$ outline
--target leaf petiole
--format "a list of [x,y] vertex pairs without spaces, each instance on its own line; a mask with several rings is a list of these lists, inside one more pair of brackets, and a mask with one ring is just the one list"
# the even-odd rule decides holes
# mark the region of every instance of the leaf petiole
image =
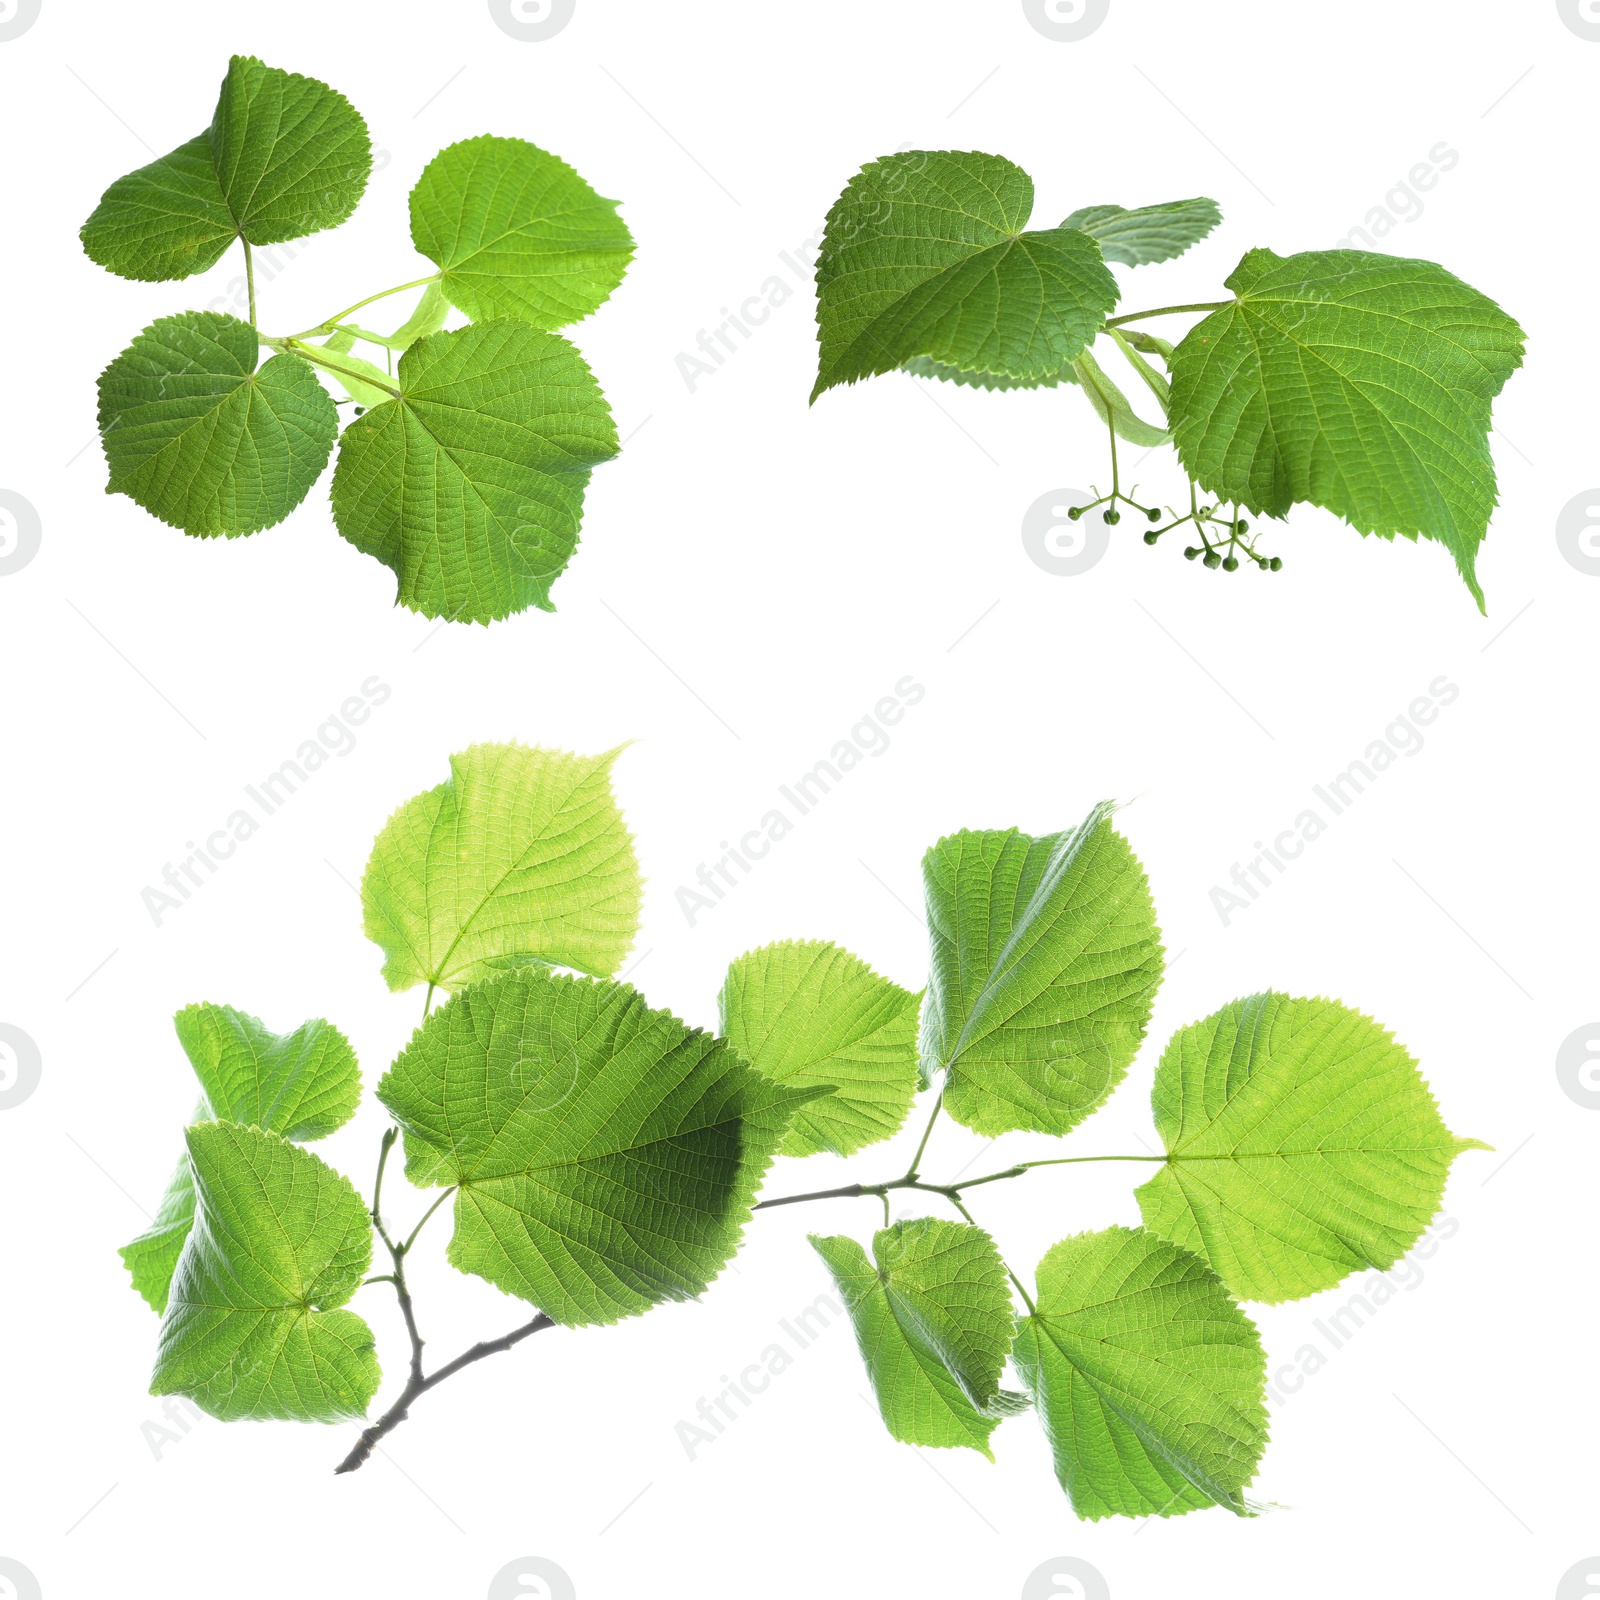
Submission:
[[1147,318],[1172,314],[1211,312],[1227,309],[1235,304],[1234,299],[1220,302],[1198,303],[1160,307],[1107,319],[1103,326],[1108,330]]
[[348,307],[319,324],[288,337],[290,341],[310,338],[332,333],[345,318],[368,305],[380,300],[413,288],[425,287],[442,279],[442,273],[436,273],[427,277],[405,283],[369,296]]

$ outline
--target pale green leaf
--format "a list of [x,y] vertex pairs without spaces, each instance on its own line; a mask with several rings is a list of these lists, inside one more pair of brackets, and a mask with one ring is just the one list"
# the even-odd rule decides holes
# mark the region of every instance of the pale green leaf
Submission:
[[1122,391],[1100,367],[1087,349],[1079,357],[1074,365],[1083,392],[1099,419],[1113,428],[1118,436],[1142,448],[1152,448],[1171,443],[1170,433],[1163,428],[1148,423],[1138,416]]
[[199,537],[232,536],[258,531],[282,520],[300,503],[325,466],[338,428],[334,404],[308,363],[291,354],[275,355],[257,370],[258,338],[247,323],[212,312],[188,312],[153,322],[103,373],[99,382],[99,423],[109,468],[108,493],[124,493],[166,523]]
[[1276,1303],[1327,1289],[1358,1268],[1388,1269],[1417,1241],[1439,1209],[1450,1166],[1462,1150],[1489,1147],[1449,1132],[1412,1056],[1373,1020],[1334,1001],[1265,993],[1239,1001],[1174,1035],[1159,1063],[1153,1096],[1156,1125],[1167,1153],[1166,1164],[1136,1192],[1146,1226],[1204,1257],[1234,1293],[1245,1299]]
[[1201,1259],[1142,1230],[1115,1227],[1062,1240],[1040,1262],[1034,1312],[1020,1320],[1013,1355],[1051,1445],[1057,1476],[1080,1517],[1176,1515],[1216,1504],[1242,1515],[1251,1513],[1241,1491],[1252,1481],[1266,1443],[1265,1359],[1256,1328]]
[[788,1156],[805,1156],[826,1151],[845,1156],[868,1144],[891,1137],[903,1123],[918,1085],[916,1050],[918,997],[879,975],[853,955],[828,942],[780,942],[746,954],[732,963],[719,998],[722,1031],[736,1052],[771,1080],[785,1084],[834,1086],[835,1093],[798,1111],[778,1153]]
[[1205,491],[1261,514],[1282,518],[1297,501],[1323,506],[1366,534],[1424,536],[1445,544],[1482,609],[1474,562],[1498,497],[1488,441],[1492,401],[1522,360],[1523,332],[1494,302],[1435,264],[1349,250],[1310,252],[1283,258],[1268,250],[1252,250],[1226,282],[1237,298],[1199,323],[1175,349],[1172,360],[1174,438],[1184,466]]
[[1015,1321],[1006,1272],[991,1237],[974,1226],[934,1219],[916,1219],[877,1232],[873,1242],[873,1260],[849,1237],[809,1237],[830,1269],[850,1314],[886,1427],[896,1440],[922,1446],[974,1448],[992,1460],[989,1438],[1001,1419],[1026,1406],[1022,1398],[1000,1390],[1000,1378],[1012,1343]]
[[1071,214],[1062,224],[1063,228],[1077,228],[1097,239],[1105,259],[1131,266],[1165,261],[1180,256],[1221,222],[1221,212],[1216,202],[1205,197],[1152,205],[1132,210],[1116,205],[1089,206]]
[[449,146],[430,162],[410,195],[412,237],[418,251],[440,266],[443,295],[475,321],[511,315],[543,330],[559,329],[588,315],[612,293],[622,279],[634,250],[630,232],[616,213],[617,202],[601,198],[567,163],[525,140],[484,135]]
[[[360,1071],[346,1037],[324,1020],[312,1020],[287,1035],[272,1034],[259,1019],[225,1006],[201,1002],[182,1009],[173,1020],[179,1038],[203,1091],[191,1121],[222,1120],[258,1126],[299,1142],[322,1138],[344,1124],[355,1113],[360,1097]],[[194,1216],[194,1190],[187,1156],[181,1157],[150,1227],[120,1250],[136,1289],[158,1313],[165,1309],[171,1277]]]
[[405,1132],[408,1178],[420,1185],[455,1186],[455,1230],[447,1252],[451,1264],[535,1305],[563,1325],[605,1323],[702,1292],[733,1254],[760,1182],[796,1105],[827,1091],[776,1086],[743,1063],[726,1044],[648,1006],[630,986],[562,976],[527,967],[472,985],[428,1018],[382,1081],[378,1094]]
[[351,351],[357,335],[349,329],[344,329],[325,340],[319,348],[330,358],[330,365],[322,369],[360,406],[369,409],[383,404],[393,397],[393,379],[386,371],[367,359],[353,355]]
[[380,1381],[372,1333],[362,1318],[342,1308],[362,1281],[371,1260],[372,1228],[363,1202],[349,1182],[315,1156],[271,1133],[229,1122],[210,1122],[188,1129],[187,1140],[198,1202],[195,1224],[179,1261],[163,1322],[151,1393],[189,1395],[203,1410],[226,1421],[247,1418],[330,1422],[363,1415]]
[[385,951],[384,979],[396,992],[423,982],[453,990],[501,969],[510,958],[534,959],[604,977],[617,971],[637,935],[642,885],[630,835],[611,790],[611,767],[621,749],[590,757],[508,743],[475,745],[451,758],[451,779],[414,797],[394,812],[375,842],[361,885],[366,934]]
[[1118,287],[1092,238],[1074,228],[1025,232],[1033,201],[1033,183],[1024,171],[1003,158],[972,152],[907,152],[870,163],[854,177],[830,212],[817,268],[820,363],[812,400],[830,387],[892,370],[919,356],[965,370],[1027,378],[1046,378],[1079,355],[1118,300]]
[[988,1136],[1019,1128],[1064,1135],[1098,1106],[1122,1078],[1142,1039],[1162,970],[1162,950],[1145,876],[1127,843],[1110,825],[1111,805],[1105,802],[1072,831],[1034,839],[1015,830],[956,833],[933,847],[922,861],[931,947],[931,977],[922,1012],[921,1055],[926,1074],[946,1073],[943,1105],[958,1122]]
[[593,467],[618,453],[616,431],[605,399],[581,355],[559,336],[508,318],[421,338],[400,358],[394,397],[354,420],[343,433],[332,490],[335,521],[344,538],[396,571],[400,604],[434,618],[485,623],[531,606],[552,610],[548,591],[576,548],[584,495]]
[[294,239],[344,222],[360,201],[371,167],[371,147],[365,123],[344,97],[319,81],[268,67],[252,57],[232,57],[210,128],[176,150],[113,183],[82,230],[84,249],[97,263],[125,277],[153,282],[189,276],[213,266],[236,237],[258,246]]

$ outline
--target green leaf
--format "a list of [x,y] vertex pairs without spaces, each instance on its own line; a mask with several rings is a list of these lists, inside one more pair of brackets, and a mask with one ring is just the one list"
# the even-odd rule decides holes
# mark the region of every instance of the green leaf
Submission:
[[611,790],[611,768],[621,748],[593,758],[509,743],[476,745],[452,757],[450,780],[408,801],[393,814],[375,842],[362,882],[365,933],[386,952],[383,977],[394,992],[423,982],[453,990],[500,970],[513,958],[531,958],[599,976],[614,974],[631,947],[639,926],[641,883],[632,840]]
[[483,135],[449,146],[432,160],[410,194],[411,232],[417,250],[441,267],[441,286],[448,300],[475,321],[515,316],[541,330],[555,330],[582,319],[608,298],[620,282],[633,255],[633,237],[616,213],[617,202],[601,198],[566,162],[524,140]]
[[1168,1162],[1136,1193],[1147,1228],[1202,1255],[1236,1295],[1273,1304],[1332,1287],[1357,1268],[1388,1269],[1416,1242],[1438,1211],[1451,1164],[1462,1150],[1490,1147],[1449,1133],[1412,1056],[1373,1020],[1334,1001],[1267,993],[1240,1000],[1174,1035],[1158,1066],[1152,1104]]
[[1176,348],[1172,360],[1174,435],[1183,465],[1204,490],[1261,514],[1282,518],[1297,501],[1326,507],[1365,534],[1423,536],[1445,544],[1482,610],[1474,560],[1498,497],[1488,441],[1492,401],[1522,360],[1523,332],[1495,303],[1435,264],[1347,250],[1302,253],[1287,258],[1253,249],[1227,281],[1236,301],[1201,321]]
[[836,1092],[797,1113],[778,1153],[796,1157],[825,1152],[847,1155],[868,1144],[891,1137],[903,1124],[918,1085],[916,1050],[918,997],[879,975],[857,957],[828,942],[780,942],[746,954],[732,963],[719,998],[722,1032],[737,1053],[775,1083],[833,1085]]
[[217,264],[237,237],[239,230],[218,182],[209,132],[199,135],[155,161],[112,183],[79,233],[86,254],[100,266],[123,277],[141,281],[167,281],[195,275]]
[[565,977],[529,966],[469,987],[428,1018],[382,1081],[377,1093],[406,1133],[407,1175],[414,1184],[456,1186],[449,1260],[568,1325],[605,1323],[702,1292],[733,1254],[761,1179],[796,1106],[827,1091],[776,1086],[745,1065],[726,1044],[653,1009],[628,985]]
[[310,366],[296,355],[276,354],[257,370],[258,338],[247,323],[212,312],[188,312],[153,322],[103,373],[99,381],[99,423],[109,467],[108,493],[124,493],[161,520],[197,537],[234,536],[255,532],[278,523],[300,503],[325,466],[337,431],[336,408]]
[[269,1132],[228,1122],[209,1122],[189,1129],[186,1137],[199,1200],[196,1223],[180,1258],[163,1324],[151,1393],[189,1395],[203,1410],[223,1420],[254,1419],[333,1421],[363,1416],[380,1380],[371,1331],[360,1317],[341,1308],[356,1291],[371,1261],[372,1228],[363,1202],[349,1182],[315,1156]]
[[252,57],[232,57],[210,128],[166,156],[116,181],[107,191],[81,232],[90,259],[122,276],[150,282],[186,277],[215,265],[236,236],[258,246],[295,239],[342,223],[359,204],[371,167],[371,146],[364,121],[344,97],[319,81],[268,67]]
[[1110,825],[1112,806],[1103,802],[1076,830],[1034,839],[1014,830],[955,833],[932,848],[923,859],[923,871],[931,945],[931,978],[923,1008],[920,1050],[926,1075],[945,1072],[944,1105],[957,1122],[988,1136],[1019,1128],[1064,1135],[1097,1107],[1121,1079],[1141,1042],[1162,971],[1162,948],[1144,873],[1125,840]]
[[927,1218],[896,1224],[874,1235],[873,1263],[851,1238],[809,1236],[845,1299],[886,1427],[895,1439],[918,1446],[974,1448],[992,1460],[989,1438],[999,1421],[1025,1407],[1026,1400],[1001,1390],[1000,1379],[1012,1342],[1015,1320],[1005,1269],[990,1235],[973,1226]]
[[[360,1071],[354,1053],[344,1035],[324,1020],[309,1021],[288,1035],[272,1034],[259,1019],[225,1006],[200,1002],[178,1012],[174,1020],[178,1038],[195,1071],[202,1091],[192,1122],[222,1120],[258,1126],[299,1142],[320,1139],[344,1124],[355,1113],[360,1097]],[[120,1250],[136,1289],[158,1313],[165,1309],[172,1275],[192,1225],[195,1200],[188,1158],[182,1156],[150,1228]]]
[[395,385],[400,395],[351,422],[342,437],[332,491],[335,520],[343,537],[396,571],[399,603],[433,618],[486,623],[533,605],[550,611],[549,590],[577,545],[584,493],[593,468],[618,453],[615,428],[605,398],[580,354],[561,337],[505,318],[420,339],[402,356]]
[[1167,261],[1183,254],[1221,222],[1221,211],[1214,199],[1195,198],[1129,210],[1117,205],[1090,206],[1073,213],[1062,224],[1063,228],[1077,228],[1098,240],[1105,259],[1130,266]]
[[1021,168],[1001,158],[973,152],[908,152],[870,163],[856,175],[830,211],[817,269],[820,365],[812,400],[831,387],[892,370],[919,356],[959,368],[1024,378],[1046,378],[1079,355],[1116,303],[1119,291],[1095,241],[1075,228],[1024,232],[1033,204],[1033,182]]
[[1051,1445],[1058,1478],[1080,1517],[1177,1515],[1214,1504],[1249,1515],[1242,1491],[1253,1478],[1267,1439],[1264,1355],[1256,1329],[1202,1260],[1144,1231],[1115,1227],[1062,1240],[1048,1251],[1039,1266],[1035,1312],[1020,1321],[1013,1355]]

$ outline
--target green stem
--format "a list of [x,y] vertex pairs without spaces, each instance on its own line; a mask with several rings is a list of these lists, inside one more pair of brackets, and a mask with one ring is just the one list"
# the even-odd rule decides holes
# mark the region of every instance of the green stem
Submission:
[[1110,336],[1118,348],[1158,400],[1170,427],[1169,403],[1170,399],[1170,382],[1153,368],[1151,364],[1115,329],[1108,329]]
[[1108,319],[1104,325],[1108,330],[1146,318],[1173,314],[1211,312],[1229,308],[1237,302],[1230,300],[1222,302],[1198,303],[1168,306],[1123,315]]
[[249,318],[252,328],[257,327],[257,309],[252,250],[249,242],[241,237],[244,256],[248,295]]
[[297,355],[312,365],[344,377],[353,377],[362,383],[382,390],[396,400],[403,398],[401,391],[396,388],[376,382],[369,374],[363,373],[329,360],[318,347],[301,342],[301,336],[281,339],[263,336],[261,342],[272,348]]
[[426,1019],[429,1014],[431,1007],[431,1003],[435,990],[435,983],[430,981],[427,988],[423,1010],[423,1018]]
[[400,1248],[401,1255],[408,1254],[423,1227],[432,1216],[456,1191],[455,1186],[451,1186],[440,1195],[424,1214]]
[[427,277],[397,286],[367,297],[313,327],[288,337],[290,341],[308,338],[331,332],[346,317],[376,301],[413,288],[422,287],[440,280],[443,273],[436,273]]
[[759,1201],[754,1210],[838,1198],[885,1197],[889,1191],[904,1189],[937,1194],[948,1200],[960,1210],[960,1194],[967,1189],[998,1181],[1018,1178],[1037,1167],[1064,1164],[1080,1164],[1108,1161],[1164,1162],[1169,1158],[1162,1156],[1107,1155],[1094,1157],[1052,1158],[1018,1164],[1002,1171],[946,1185],[923,1182],[914,1171],[895,1179],[871,1184],[856,1183],[825,1190],[809,1192]]
[[932,1114],[925,1128],[920,1142],[905,1175],[906,1179],[916,1179],[921,1160],[926,1150],[932,1130],[942,1108],[942,1096],[943,1092],[942,1088],[935,1102]]

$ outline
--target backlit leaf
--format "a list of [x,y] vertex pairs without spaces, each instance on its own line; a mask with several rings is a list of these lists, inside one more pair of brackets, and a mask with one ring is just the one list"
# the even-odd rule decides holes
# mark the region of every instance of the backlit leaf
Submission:
[[494,973],[516,958],[530,958],[604,977],[617,971],[637,935],[641,887],[632,839],[612,794],[610,769],[620,749],[591,758],[510,743],[475,745],[451,758],[451,778],[410,800],[392,815],[373,846],[362,884],[366,934],[385,951],[384,979],[396,991],[426,982],[451,990]]
[[827,942],[784,942],[747,953],[731,964],[720,998],[722,1031],[736,1052],[768,1078],[789,1085],[833,1084],[836,1092],[797,1111],[778,1153],[792,1157],[828,1152],[844,1155],[896,1133],[905,1119],[918,1084],[916,1052],[918,997],[880,976],[853,955]]
[[1064,1135],[1098,1106],[1122,1078],[1142,1039],[1162,970],[1161,944],[1145,876],[1127,843],[1111,826],[1109,803],[1100,805],[1074,830],[1035,839],[1013,830],[957,833],[939,842],[924,857],[923,871],[931,945],[931,975],[922,1013],[920,1050],[925,1074],[945,1073],[944,1106],[956,1120],[986,1136],[1020,1128]]
[[1062,1240],[1040,1262],[1034,1312],[1019,1322],[1013,1356],[1051,1444],[1057,1475],[1079,1517],[1173,1516],[1214,1504],[1249,1515],[1242,1491],[1252,1481],[1267,1438],[1264,1355],[1255,1327],[1201,1259],[1144,1231],[1115,1227]]
[[163,1322],[151,1393],[187,1395],[208,1413],[226,1421],[247,1418],[330,1422],[364,1415],[380,1379],[372,1332],[359,1316],[341,1309],[359,1285],[371,1261],[372,1229],[365,1205],[348,1181],[312,1154],[260,1128],[211,1121],[188,1129],[187,1141],[198,1201],[196,1221],[179,1261]]
[[378,1094],[405,1132],[408,1176],[415,1184],[456,1187],[449,1260],[568,1325],[613,1322],[665,1301],[693,1298],[704,1290],[734,1252],[759,1184],[795,1107],[826,1091],[777,1086],[744,1064],[726,1044],[650,1008],[630,986],[562,976],[526,966],[467,988],[428,1018],[380,1084]]
[[1203,1256],[1233,1292],[1244,1299],[1278,1303],[1329,1288],[1358,1268],[1388,1269],[1418,1240],[1438,1211],[1451,1164],[1462,1150],[1489,1147],[1449,1133],[1413,1058],[1377,1022],[1336,1002],[1267,993],[1241,1000],[1174,1035],[1158,1066],[1152,1106],[1168,1160],[1136,1193],[1147,1228]]

